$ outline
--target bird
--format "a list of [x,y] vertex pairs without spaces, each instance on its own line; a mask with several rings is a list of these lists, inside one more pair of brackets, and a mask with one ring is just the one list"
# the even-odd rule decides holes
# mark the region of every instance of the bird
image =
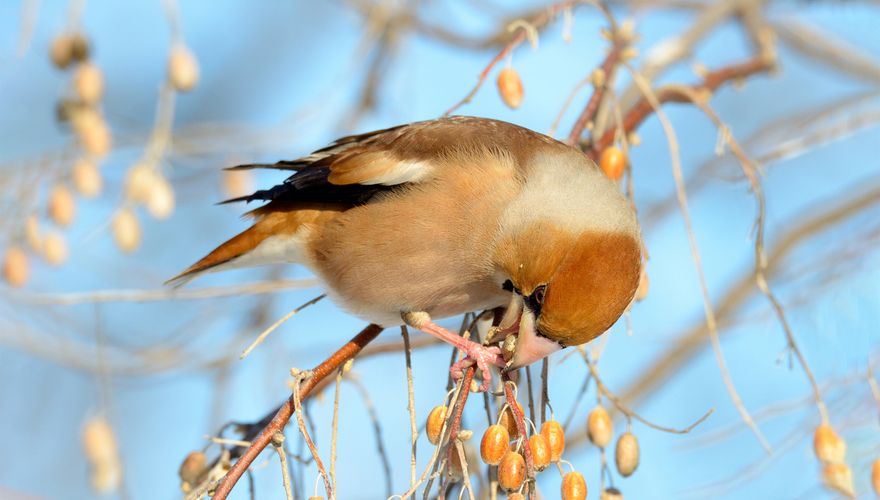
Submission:
[[[632,303],[643,267],[641,231],[633,205],[582,150],[521,126],[489,118],[450,116],[344,137],[300,159],[230,167],[234,170],[269,168],[293,172],[282,184],[223,202],[265,202],[245,215],[254,221],[249,228],[223,243],[167,283],[180,285],[208,272],[278,263],[296,263],[311,269],[338,307],[381,327],[404,325],[426,332],[458,348],[465,356],[450,369],[457,380],[470,365],[481,371],[483,392],[488,389],[492,366],[508,371],[533,363],[561,349],[586,343],[608,330]],[[469,340],[436,324],[435,319],[492,309],[505,311],[484,343]]]

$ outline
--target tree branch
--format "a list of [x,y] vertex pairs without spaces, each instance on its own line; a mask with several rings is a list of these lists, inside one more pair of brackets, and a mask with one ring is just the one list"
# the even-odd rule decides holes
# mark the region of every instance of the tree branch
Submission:
[[275,433],[283,430],[296,409],[295,399],[306,399],[313,388],[320,382],[350,359],[354,358],[364,347],[377,337],[382,330],[381,326],[370,324],[329,357],[312,370],[312,376],[302,382],[296,398],[292,395],[280,408],[251,443],[249,447],[220,481],[213,495],[213,500],[224,500],[241,477],[255,459],[270,443]]

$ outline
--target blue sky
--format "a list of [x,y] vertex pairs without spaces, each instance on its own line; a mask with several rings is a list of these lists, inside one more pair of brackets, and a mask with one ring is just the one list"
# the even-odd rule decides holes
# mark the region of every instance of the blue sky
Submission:
[[[111,188],[99,200],[81,203],[79,220],[68,232],[72,261],[60,270],[37,265],[28,291],[49,293],[125,288],[152,289],[244,225],[237,207],[219,207],[219,168],[236,162],[298,157],[351,130],[343,125],[365,70],[367,56],[358,52],[363,20],[339,2],[185,2],[181,7],[183,33],[203,69],[200,87],[178,99],[175,129],[192,131],[192,124],[235,125],[226,135],[200,141],[211,151],[194,156],[181,143],[168,170],[177,190],[178,210],[169,221],[144,220],[144,246],[132,256],[115,251],[105,225],[120,200],[119,186],[151,126],[170,41],[161,2],[89,2],[83,25],[96,47],[95,61],[106,73],[105,112],[120,145],[102,167]],[[118,432],[131,499],[178,497],[177,468],[182,457],[224,421],[256,419],[285,396],[288,368],[312,366],[363,325],[325,301],[293,318],[245,361],[232,363],[219,403],[212,395],[218,370],[204,368],[203,360],[236,355],[259,330],[247,322],[257,298],[246,297],[197,302],[123,303],[48,307],[28,304],[19,293],[3,290],[0,305],[0,443],[0,487],[46,498],[89,498],[88,475],[78,436],[84,419],[103,409],[97,377],[70,361],[35,353],[89,353],[98,327],[111,347],[131,357],[157,345],[181,346],[197,354],[158,374],[120,375],[109,380],[109,415]],[[823,496],[808,436],[819,419],[810,404],[761,424],[778,453],[753,476],[738,472],[765,457],[755,438],[741,429],[710,445],[697,446],[700,436],[738,421],[710,350],[705,347],[636,409],[664,426],[684,426],[712,407],[711,419],[689,436],[669,435],[634,425],[642,446],[642,465],[631,478],[616,482],[628,498],[701,498],[708,494],[694,488],[733,476],[744,478],[734,487],[711,492],[719,498],[813,498]],[[820,382],[831,382],[863,370],[876,345],[880,292],[877,254],[867,249],[851,259],[854,270],[809,294],[811,268],[796,270],[875,223],[876,209],[822,236],[791,255],[795,278],[777,290],[784,302],[809,297],[787,312]],[[71,139],[53,120],[54,103],[67,81],[45,58],[51,38],[64,26],[65,2],[43,1],[26,56],[17,57],[21,2],[0,4],[0,125],[0,160],[5,168],[25,168],[45,154],[56,155]],[[622,391],[687,328],[702,320],[698,284],[681,219],[675,210],[644,231],[650,255],[651,296],[632,310],[630,337],[621,322],[614,328],[601,364],[604,381]],[[800,221],[876,183],[880,136],[872,128],[768,168],[766,178],[768,243]],[[605,43],[597,34],[602,21],[587,7],[576,13],[572,43],[563,42],[559,22],[541,36],[538,51],[522,45],[512,59],[525,84],[525,104],[515,112],[503,107],[491,81],[461,113],[498,118],[546,132],[571,88],[601,60]],[[353,127],[357,132],[437,116],[467,92],[492,53],[449,48],[432,41],[406,37],[380,91],[380,108]],[[771,120],[873,89],[782,47],[780,74],[751,79],[743,90],[723,89],[712,104],[741,141]],[[691,209],[713,300],[751,267],[753,200],[730,160],[706,188],[691,198]],[[723,348],[734,380],[751,410],[809,396],[802,372],[786,368],[783,332],[758,297],[746,305],[757,318],[724,332]],[[357,375],[371,393],[394,471],[394,492],[404,491],[408,480],[408,431],[403,356],[395,353],[354,363]],[[339,464],[340,498],[381,498],[385,492],[369,419],[355,387],[343,385]],[[848,441],[858,489],[867,491],[867,468],[880,446],[867,383],[837,384],[828,394],[832,420]],[[804,19],[878,57],[877,7],[858,3],[791,3],[772,7],[773,20]],[[636,197],[642,216],[673,189],[668,151],[658,120],[650,119],[640,130],[642,145],[633,151]],[[668,107],[681,144],[684,170],[691,173],[713,157],[717,132],[695,109]],[[420,421],[442,399],[449,349],[434,348],[414,353],[417,413]],[[723,26],[697,48],[695,59],[711,67],[741,59],[749,48],[733,24]],[[492,28],[485,9],[454,2],[427,6],[431,21],[474,35]],[[551,370],[551,398],[559,416],[566,416],[587,368],[574,358]],[[638,16],[642,50],[690,25],[690,15],[647,10]],[[598,492],[598,454],[581,445],[565,457],[586,476],[594,499]],[[258,498],[277,498],[281,493],[275,456],[255,472]],[[270,322],[316,294],[316,289],[279,293],[265,313]],[[319,447],[327,454],[332,396],[312,405]],[[267,277],[266,269],[211,276],[198,286],[237,283]],[[695,78],[687,64],[670,71],[662,80],[692,82]],[[582,431],[593,390],[579,408],[570,437]],[[477,400],[465,415],[479,435],[484,425]],[[552,499],[560,479],[544,472],[540,484]],[[268,186],[283,177],[265,172],[257,181]],[[283,276],[306,277],[305,269],[288,268]],[[418,464],[423,465],[431,450],[422,442]],[[566,132],[577,112],[571,111],[560,129]],[[246,488],[239,487],[234,498],[246,498]],[[782,446],[793,431],[792,447]],[[875,97],[861,109],[879,105]]]

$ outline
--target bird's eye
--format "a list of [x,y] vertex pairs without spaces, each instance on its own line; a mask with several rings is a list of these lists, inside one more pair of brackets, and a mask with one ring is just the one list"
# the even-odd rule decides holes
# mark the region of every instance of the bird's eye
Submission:
[[507,279],[503,284],[502,287],[503,290],[512,292],[514,289],[513,285],[511,280]]
[[545,296],[546,290],[546,285],[540,285],[534,290],[533,295],[534,299],[537,304],[543,304]]

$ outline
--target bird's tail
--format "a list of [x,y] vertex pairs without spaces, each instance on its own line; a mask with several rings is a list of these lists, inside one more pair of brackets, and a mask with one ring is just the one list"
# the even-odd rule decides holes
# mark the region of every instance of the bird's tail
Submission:
[[176,287],[181,286],[201,275],[210,272],[214,272],[236,267],[243,267],[234,263],[255,249],[268,237],[258,228],[259,222],[249,228],[223,243],[179,274],[167,280],[164,284]]
[[270,204],[252,211],[248,214],[257,220],[251,227],[220,245],[181,273],[166,281],[166,285],[181,286],[202,274],[236,268],[281,263],[306,263],[308,250],[308,241],[312,232],[337,216],[344,208],[340,206],[329,204],[301,204],[294,207],[283,207]]

